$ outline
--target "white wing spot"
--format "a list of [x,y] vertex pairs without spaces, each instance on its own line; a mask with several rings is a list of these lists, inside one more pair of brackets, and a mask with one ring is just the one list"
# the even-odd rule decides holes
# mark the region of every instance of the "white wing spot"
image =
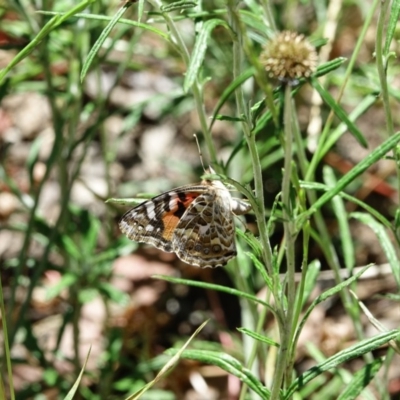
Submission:
[[150,201],[145,204],[147,215],[149,219],[154,219],[155,217],[155,215],[154,208],[155,210],[154,203]]

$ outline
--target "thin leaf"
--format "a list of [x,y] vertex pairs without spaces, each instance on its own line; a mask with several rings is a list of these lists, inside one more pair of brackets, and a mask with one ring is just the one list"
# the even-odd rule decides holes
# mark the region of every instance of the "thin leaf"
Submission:
[[237,328],[238,331],[256,340],[266,344],[272,346],[279,348],[280,347],[279,343],[278,343],[267,337],[259,334],[246,328]]
[[[138,27],[140,28],[156,34],[165,40],[169,41],[169,35],[166,33],[148,24],[138,22],[133,20],[121,18],[118,23],[122,24],[129,25],[133,27]],[[77,13],[72,16],[78,18],[90,20],[103,21],[109,22],[116,17],[110,17],[102,15],[88,14],[81,13]],[[63,16],[66,14],[52,11],[41,11],[38,13],[45,15],[59,15]]]
[[309,307],[305,313],[303,317],[296,330],[294,342],[297,343],[300,334],[309,316],[313,310],[316,306],[324,301],[328,298],[334,295],[346,287],[347,287],[357,280],[371,265],[368,265],[363,268],[357,273],[343,282],[328,290],[324,292],[315,299]]
[[110,198],[105,201],[105,203],[106,203],[122,205],[126,205],[132,207],[134,207],[142,203],[147,199],[145,198],[125,198],[121,199],[117,198]]
[[72,16],[78,12],[83,10],[96,0],[84,0],[69,11],[64,14],[57,14],[47,22],[34,38],[30,40],[29,44],[18,53],[8,65],[4,69],[0,71],[0,83],[12,68],[29,55],[40,43],[43,39],[57,27]]
[[[382,332],[386,332],[388,331],[386,327],[378,320],[377,320],[365,305],[352,290],[350,290],[350,294],[357,300],[358,304],[365,314],[371,323],[378,331]],[[400,353],[400,349],[398,343],[395,341],[388,342],[399,355]]]
[[[241,382],[246,384],[263,399],[270,399],[270,391],[262,385],[260,381],[253,375],[251,371],[246,368],[235,358],[225,353],[206,350],[185,350],[181,356],[183,358],[198,361],[207,364],[215,365],[229,373],[239,378]],[[174,352],[174,348],[167,351],[170,354]]]
[[384,226],[373,218],[371,215],[365,213],[355,212],[349,216],[356,219],[369,226],[373,230],[377,237],[382,247],[383,251],[387,258],[390,265],[398,287],[400,287],[400,262],[397,257],[396,251],[390,238]]
[[146,0],[139,0],[138,3],[138,22],[139,24],[143,16],[144,12],[144,1]]
[[191,280],[176,278],[172,277],[163,275],[153,275],[152,278],[165,280],[169,282],[191,286],[198,287],[205,289],[214,290],[230,294],[238,297],[247,299],[264,306],[268,308],[275,316],[275,310],[267,303],[257,297],[235,289],[219,285],[202,282],[195,281]]
[[346,385],[346,389],[340,394],[337,400],[351,400],[356,399],[358,395],[362,392],[369,383],[375,376],[380,369],[383,363],[384,358],[378,358],[371,363],[366,365],[360,370],[356,372],[350,382]]
[[187,93],[190,89],[196,80],[198,76],[199,69],[203,63],[205,54],[207,47],[207,41],[212,31],[216,26],[220,25],[224,26],[229,31],[229,27],[225,21],[220,19],[210,19],[203,24],[199,33],[196,38],[196,41],[185,78],[184,85],[184,92]]
[[[256,30],[262,35],[262,41],[257,41],[262,44],[265,44],[268,39],[274,36],[275,32],[272,28],[266,25],[262,14],[259,9],[252,12],[245,9],[239,9],[240,18],[241,22],[247,26],[251,29],[246,28],[248,33],[253,32]],[[246,3],[249,7],[250,2]]]
[[[130,396],[125,400],[136,400],[138,399],[155,384],[167,373],[172,369],[179,360],[187,347],[191,342],[199,333],[208,322],[208,320],[202,323],[180,349],[176,351],[172,358],[167,362],[152,381],[147,384],[140,390],[136,393]],[[172,349],[175,350],[177,349]]]
[[335,59],[327,62],[319,66],[318,66],[316,71],[313,75],[313,77],[320,77],[325,75],[332,71],[336,70],[338,68],[344,63],[347,61],[347,58],[341,57],[339,57]]
[[249,68],[241,74],[232,82],[228,86],[223,92],[219,98],[218,102],[213,112],[213,116],[210,123],[209,129],[210,131],[214,123],[217,118],[217,114],[228,99],[234,92],[240,86],[251,77],[253,76],[254,72],[254,68]]
[[82,256],[81,251],[77,245],[73,240],[72,238],[66,235],[62,235],[61,238],[62,245],[65,250],[69,255],[71,257],[75,259],[76,260],[82,260]]
[[31,185],[33,185],[34,181],[33,173],[34,167],[38,159],[40,150],[42,145],[43,139],[42,137],[38,136],[33,142],[30,147],[29,155],[28,156],[26,161],[26,165],[27,169],[29,172],[29,176]]
[[387,57],[389,52],[391,43],[394,36],[399,19],[400,13],[400,0],[393,0],[392,2],[389,20],[383,53],[385,57]]
[[[323,145],[321,149],[318,154],[318,160],[321,160],[328,152],[337,142],[340,137],[347,131],[347,127],[345,123],[341,122],[336,129],[329,133],[329,136]],[[352,121],[355,121],[363,114],[374,104],[377,102],[377,96],[373,94],[365,96],[349,115],[349,119]]]
[[400,132],[397,132],[378,147],[375,149],[365,158],[340,179],[335,187],[327,192],[318,199],[316,201],[311,207],[298,218],[298,226],[301,227],[304,221],[310,217],[315,212],[339,193],[358,176],[362,174],[367,169],[376,162],[384,157],[392,149],[400,142]]
[[112,30],[118,22],[119,20],[129,7],[132,3],[126,2],[118,11],[112,18],[111,20],[104,29],[90,50],[83,64],[81,73],[80,80],[82,83],[95,57]]
[[236,234],[240,237],[249,245],[252,250],[253,254],[257,256],[257,257],[261,257],[262,253],[262,248],[259,240],[252,233],[248,231],[244,232],[240,229],[236,228]]
[[387,344],[390,340],[394,340],[399,336],[400,332],[399,330],[391,330],[391,331],[380,334],[362,341],[346,349],[341,351],[318,365],[311,368],[296,379],[289,388],[282,398],[285,400],[289,400],[294,393],[313,379],[324,372],[336,367],[342,363],[361,356],[378,348],[383,345]]
[[254,265],[260,273],[265,283],[270,290],[272,289],[272,281],[267,272],[265,267],[254,253],[246,252],[245,254],[251,259]]
[[246,120],[242,117],[232,117],[232,116],[217,114],[219,115],[216,115],[215,119],[221,121],[239,122],[242,122]]
[[184,1],[179,1],[173,2],[169,4],[162,5],[160,9],[163,12],[182,11],[181,10],[193,8],[197,6],[197,3],[194,1],[188,1],[182,0]]
[[313,260],[307,267],[307,273],[305,281],[303,296],[302,301],[302,307],[304,307],[308,300],[312,291],[314,290],[316,282],[320,272],[321,266],[321,264],[319,260]]
[[68,393],[64,400],[73,400],[74,397],[79,386],[81,380],[83,376],[84,371],[86,367],[87,362],[89,358],[91,350],[91,345],[90,347],[83,366],[78,377],[73,386]]
[[77,281],[77,276],[70,273],[65,273],[62,277],[57,283],[57,284],[48,288],[46,295],[46,300],[48,301],[54,298],[60,294],[62,290],[63,290],[74,285]]
[[[348,222],[347,213],[342,199],[339,195],[332,198],[332,204],[335,215],[338,222],[340,238],[343,252],[346,269],[350,271],[354,268],[355,264],[355,255],[352,237],[351,236],[350,227]],[[332,168],[325,166],[323,170],[324,180],[328,187],[332,188],[336,186],[337,182],[334,174]]]
[[312,86],[316,89],[322,98],[330,107],[338,118],[345,123],[348,128],[350,132],[355,138],[364,148],[368,148],[368,144],[361,132],[356,126],[348,117],[346,113],[343,109],[335,100],[330,93],[321,86],[317,79],[313,77],[311,81]]
[[[3,288],[2,283],[0,278],[0,308],[2,319],[2,329],[3,341],[2,345],[4,349],[2,357],[2,363],[1,367],[4,372],[4,359],[5,361],[8,381],[9,391],[10,396],[11,400],[15,400],[15,392],[13,378],[13,374],[11,358],[11,354],[8,336],[8,329],[5,306],[4,303]],[[0,395],[4,394],[5,390],[3,380],[3,375],[1,375],[0,380]],[[0,399],[6,399],[5,394],[4,397],[0,397]]]
[[[386,228],[391,229],[393,224],[387,219],[375,209],[355,197],[348,194],[344,192],[340,192],[338,195],[362,208],[368,212],[384,225]],[[319,190],[326,191],[330,190],[327,186],[316,182],[310,182],[300,181],[300,187],[306,189]]]

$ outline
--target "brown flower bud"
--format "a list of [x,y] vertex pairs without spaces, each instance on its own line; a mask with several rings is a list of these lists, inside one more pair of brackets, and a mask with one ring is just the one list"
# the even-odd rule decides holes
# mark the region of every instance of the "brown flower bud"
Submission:
[[260,56],[260,60],[262,64],[267,72],[269,77],[278,79],[287,82],[295,82],[301,78],[308,78],[316,69],[318,56],[315,49],[302,34],[288,31],[284,31],[279,33],[266,44]]

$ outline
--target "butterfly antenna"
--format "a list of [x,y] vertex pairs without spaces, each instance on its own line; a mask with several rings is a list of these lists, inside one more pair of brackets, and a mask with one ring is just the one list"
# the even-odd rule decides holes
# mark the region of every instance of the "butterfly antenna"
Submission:
[[207,173],[207,171],[204,165],[203,156],[199,142],[198,138],[196,134],[193,134],[194,138],[195,138],[198,149],[200,161],[202,166],[205,173]]

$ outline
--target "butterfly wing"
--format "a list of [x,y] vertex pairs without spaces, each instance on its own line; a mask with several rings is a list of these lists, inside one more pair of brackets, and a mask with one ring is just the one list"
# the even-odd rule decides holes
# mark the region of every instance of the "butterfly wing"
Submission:
[[208,187],[201,185],[191,185],[178,188],[160,195],[139,205],[125,213],[122,217],[119,223],[120,230],[130,239],[134,241],[150,244],[164,251],[169,252],[175,251],[172,245],[172,239],[175,229],[183,215],[193,202],[197,198],[207,191]]
[[182,261],[194,265],[202,267],[216,267],[225,265],[230,259],[236,256],[236,250],[234,236],[235,231],[231,206],[231,198],[227,188],[216,189],[211,186],[208,191],[200,195],[193,201],[184,214],[175,229],[172,241],[173,250]]

